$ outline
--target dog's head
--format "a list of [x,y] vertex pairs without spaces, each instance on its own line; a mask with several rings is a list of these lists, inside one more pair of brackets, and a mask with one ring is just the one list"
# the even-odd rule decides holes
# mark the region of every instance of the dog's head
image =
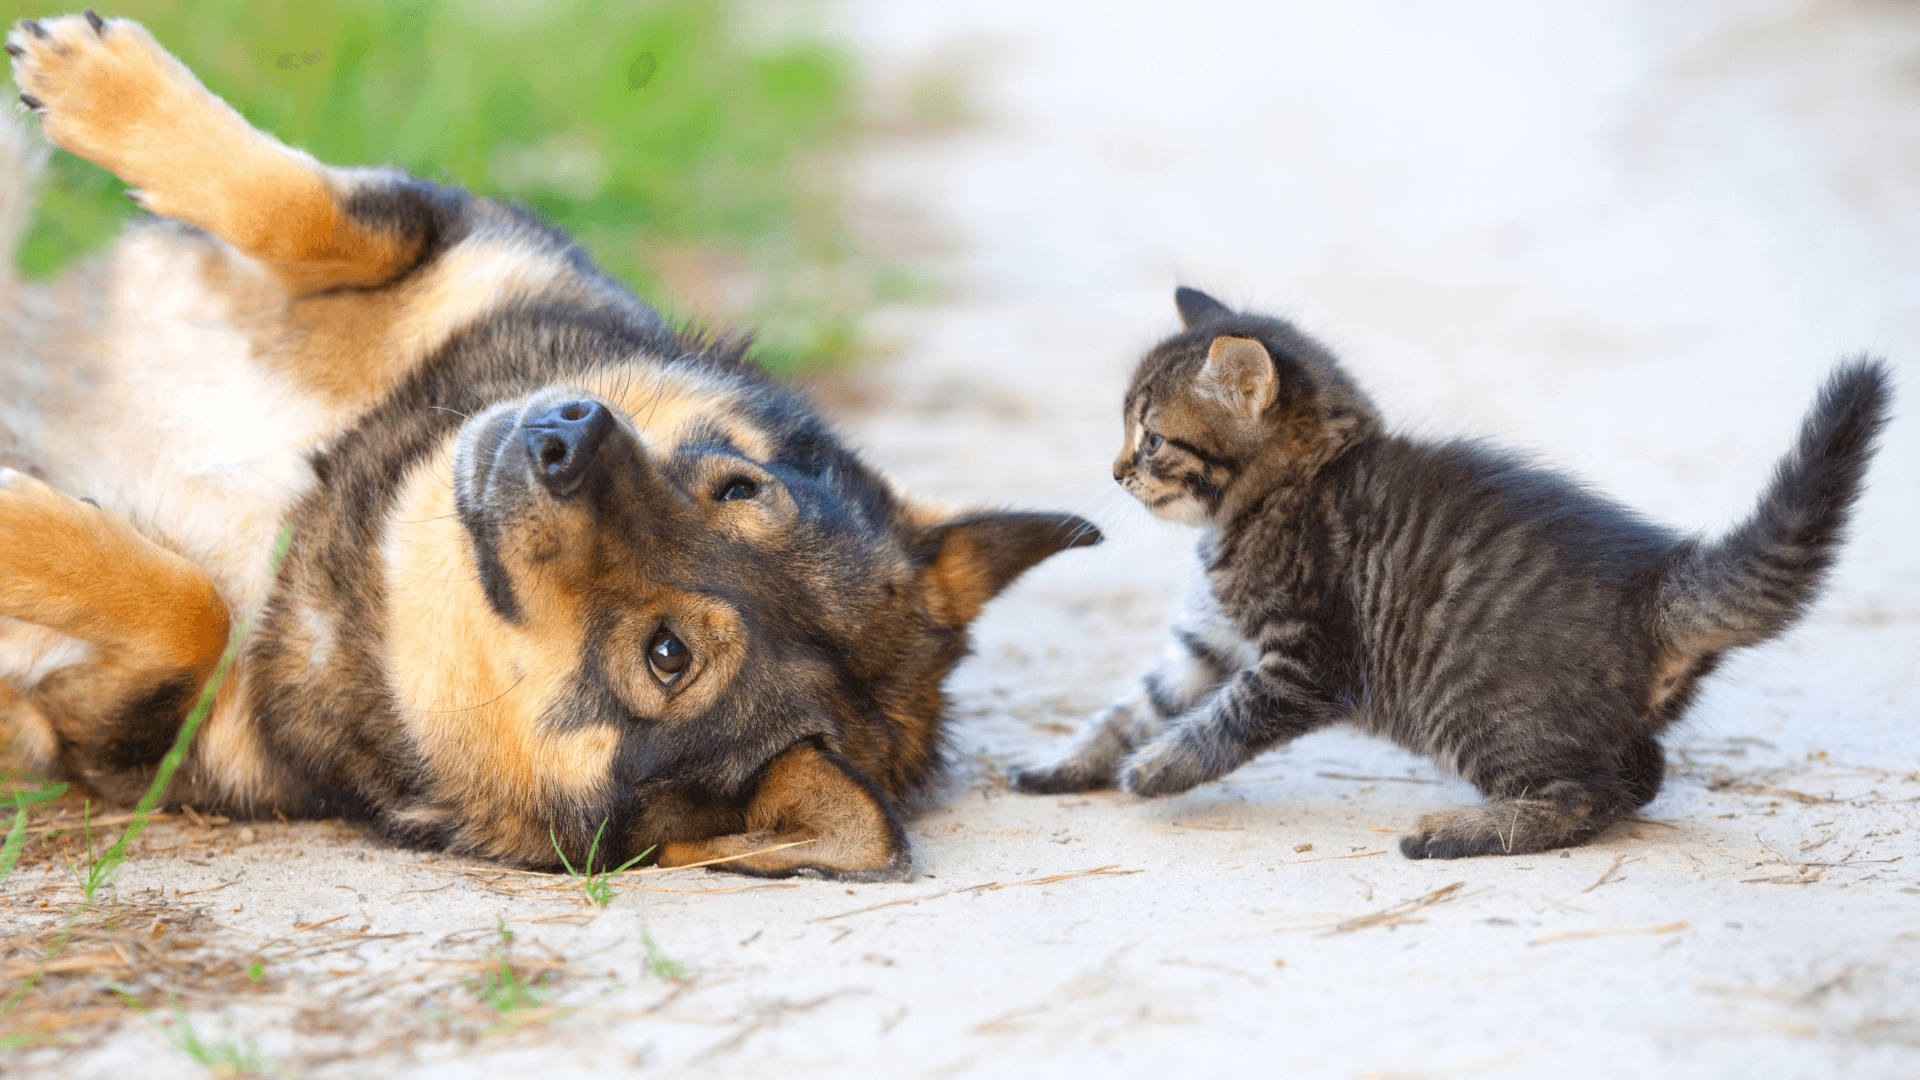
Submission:
[[700,364],[624,365],[495,403],[472,416],[440,454],[405,481],[386,539],[390,677],[411,745],[429,775],[418,818],[467,851],[536,864],[556,861],[554,842],[578,863],[598,835],[600,858],[625,858],[657,844],[670,865],[738,856],[739,869],[878,877],[904,873],[910,863],[896,809],[936,768],[945,703],[941,682],[966,651],[966,628],[989,598],[1049,554],[1099,541],[1092,525],[1069,514],[982,513],[951,516],[905,501],[841,444],[798,396],[765,380]]

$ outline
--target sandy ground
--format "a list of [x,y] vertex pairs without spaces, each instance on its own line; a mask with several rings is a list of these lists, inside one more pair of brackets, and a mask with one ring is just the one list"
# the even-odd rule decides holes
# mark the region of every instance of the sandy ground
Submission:
[[[1714,531],[1744,513],[1831,363],[1859,349],[1891,356],[1910,403],[1920,342],[1920,14],[1900,3],[1749,1],[1322,5],[846,0],[836,17],[886,81],[945,64],[971,70],[980,122],[958,131],[888,139],[861,169],[870,226],[948,287],[942,300],[882,313],[899,355],[855,379],[846,421],[874,458],[922,492],[956,501],[1080,509],[1109,528],[1108,545],[1058,557],[996,602],[978,627],[978,653],[955,677],[954,780],[913,827],[918,876],[893,885],[794,884],[729,892],[624,892],[604,912],[515,878],[412,865],[454,861],[382,848],[331,825],[166,827],[121,883],[127,896],[196,891],[208,932],[275,945],[261,995],[199,1013],[202,1037],[246,1039],[313,1076],[553,1075],[1024,1076],[1103,1068],[1112,1075],[1521,1076],[1894,1077],[1920,1073],[1920,655],[1920,434],[1909,403],[1890,431],[1833,590],[1793,636],[1728,664],[1670,744],[1672,779],[1644,817],[1568,854],[1431,864],[1400,859],[1393,834],[1421,812],[1475,796],[1421,760],[1344,730],[1315,735],[1189,795],[1152,803],[1117,794],[1039,800],[1008,792],[1001,770],[1041,752],[1130,682],[1157,649],[1190,538],[1126,506],[1107,478],[1120,386],[1138,352],[1173,326],[1170,289],[1183,282],[1289,315],[1333,345],[1397,423],[1424,432],[1489,434],[1530,448],[1669,522]],[[448,1012],[502,917],[517,932],[516,956],[552,959],[570,1016],[484,1039]],[[0,1067],[82,1076],[201,1076],[155,1026],[136,1022],[85,1054],[18,1057]],[[685,872],[644,879],[661,890],[739,888],[745,879]],[[642,930],[691,974],[682,982],[645,973]],[[328,1046],[383,1058],[306,1058]]]

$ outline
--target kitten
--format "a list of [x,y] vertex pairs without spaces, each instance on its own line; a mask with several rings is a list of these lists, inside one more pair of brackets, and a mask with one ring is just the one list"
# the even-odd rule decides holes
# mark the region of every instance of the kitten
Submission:
[[1114,478],[1158,516],[1203,527],[1199,551],[1207,582],[1140,696],[1095,715],[1062,762],[1016,772],[1015,787],[1041,794],[1115,785],[1147,797],[1176,793],[1224,775],[1270,747],[1342,720],[1454,768],[1486,795],[1485,805],[1426,815],[1400,842],[1411,859],[1523,853],[1583,843],[1654,797],[1664,775],[1659,735],[1685,712],[1700,682],[1730,650],[1775,638],[1806,611],[1832,561],[1889,406],[1889,373],[1881,360],[1855,359],[1836,368],[1750,519],[1714,542],[1680,536],[1560,475],[1478,442],[1421,442],[1386,432],[1375,409],[1324,348],[1282,320],[1236,313],[1199,291],[1181,288],[1175,299],[1186,329],[1157,346],[1139,366],[1125,400],[1125,442]]

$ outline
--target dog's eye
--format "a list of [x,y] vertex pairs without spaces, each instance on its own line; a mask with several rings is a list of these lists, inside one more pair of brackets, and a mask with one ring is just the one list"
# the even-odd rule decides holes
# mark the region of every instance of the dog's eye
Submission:
[[690,656],[689,651],[679,638],[669,631],[663,629],[656,634],[649,646],[647,656],[649,665],[655,677],[664,685],[670,685],[686,667]]
[[717,490],[715,496],[716,501],[726,501],[751,498],[757,493],[758,485],[755,481],[742,477],[733,477],[722,483]]
[[1157,452],[1161,447],[1165,441],[1163,436],[1158,433],[1149,433],[1146,438],[1145,443],[1148,454]]

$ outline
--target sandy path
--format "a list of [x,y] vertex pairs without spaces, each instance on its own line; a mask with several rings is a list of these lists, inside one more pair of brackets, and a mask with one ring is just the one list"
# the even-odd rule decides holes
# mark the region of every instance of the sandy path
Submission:
[[[956,677],[955,780],[913,828],[920,876],[896,886],[805,884],[716,894],[626,893],[607,910],[433,869],[325,826],[216,830],[204,847],[130,866],[125,888],[208,889],[208,915],[237,934],[266,938],[324,918],[400,938],[344,942],[340,967],[372,974],[289,978],[258,1005],[201,1025],[286,1050],[273,1008],[368,986],[385,1006],[339,1005],[368,1040],[418,1040],[417,1075],[564,1074],[1050,1076],[1097,1065],[1116,1075],[1502,1076],[1913,1076],[1920,1057],[1920,719],[1912,673],[1920,663],[1920,429],[1906,416],[1892,427],[1836,587],[1800,633],[1728,666],[1671,744],[1676,773],[1647,816],[1570,855],[1416,864],[1390,852],[1394,832],[1423,810],[1474,796],[1421,761],[1344,731],[1317,735],[1182,798],[1025,798],[1006,791],[999,769],[1046,746],[1131,680],[1156,649],[1187,539],[1120,504],[1106,479],[1117,393],[1134,355],[1172,323],[1169,292],[1180,281],[1287,313],[1333,344],[1393,418],[1428,431],[1490,433],[1535,449],[1664,519],[1711,530],[1744,511],[1829,365],[1850,349],[1890,353],[1913,396],[1920,295],[1920,94],[1908,73],[1920,20],[1893,4],[1697,3],[1488,4],[1440,19],[1425,6],[1366,2],[1316,16],[1287,6],[848,0],[842,23],[885,75],[958,48],[976,60],[984,122],[960,133],[894,141],[875,154],[861,180],[877,219],[918,221],[951,242],[929,265],[953,284],[946,301],[884,313],[901,359],[861,375],[858,390],[877,405],[849,422],[876,459],[923,492],[957,501],[1082,508],[1110,528],[1109,545],[1058,557],[996,603],[979,626],[978,654]],[[524,953],[565,957],[569,1002],[618,986],[566,1023],[471,1045],[433,1040],[432,1004],[383,971],[445,987],[499,915],[514,924]],[[199,1075],[139,1025],[60,1069],[78,1075]],[[641,976],[641,925],[695,976],[684,985]],[[739,878],[680,873],[648,881],[679,890],[751,885]],[[396,1075],[395,1067],[337,1062],[314,1075]]]

